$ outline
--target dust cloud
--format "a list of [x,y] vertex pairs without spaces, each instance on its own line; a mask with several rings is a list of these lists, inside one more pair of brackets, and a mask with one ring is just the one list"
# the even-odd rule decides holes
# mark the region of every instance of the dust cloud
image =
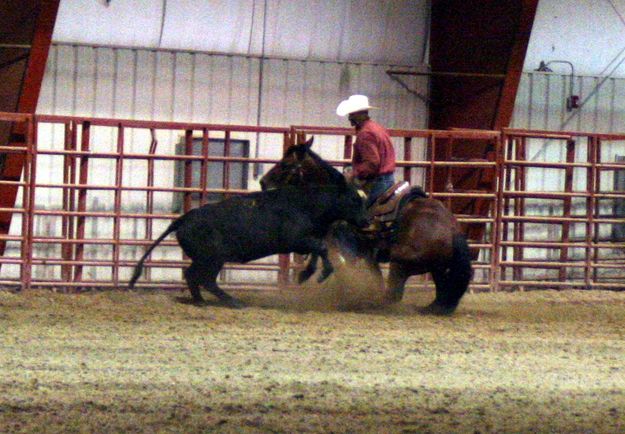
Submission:
[[370,260],[360,257],[351,257],[350,255],[341,253],[335,245],[329,244],[328,249],[328,255],[334,267],[334,272],[322,283],[317,282],[321,267],[321,261],[319,261],[318,271],[307,281],[292,290],[285,291],[285,300],[291,307],[306,310],[359,310],[380,308],[384,307],[382,302],[384,289],[384,284],[382,274],[377,264]]

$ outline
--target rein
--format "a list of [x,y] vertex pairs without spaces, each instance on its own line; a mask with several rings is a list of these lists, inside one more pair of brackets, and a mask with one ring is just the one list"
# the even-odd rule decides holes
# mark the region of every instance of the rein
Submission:
[[[291,170],[286,177],[286,181],[285,181],[287,185],[298,185],[303,184],[304,180],[304,173],[303,166],[301,162],[297,162]],[[295,180],[297,182],[292,182]]]

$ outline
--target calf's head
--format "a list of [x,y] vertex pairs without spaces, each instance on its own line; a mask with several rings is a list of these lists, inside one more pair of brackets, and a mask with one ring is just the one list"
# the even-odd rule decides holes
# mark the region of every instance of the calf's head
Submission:
[[361,228],[368,225],[368,219],[364,200],[353,186],[344,183],[340,188],[340,193],[337,205],[339,209],[340,218],[356,226]]

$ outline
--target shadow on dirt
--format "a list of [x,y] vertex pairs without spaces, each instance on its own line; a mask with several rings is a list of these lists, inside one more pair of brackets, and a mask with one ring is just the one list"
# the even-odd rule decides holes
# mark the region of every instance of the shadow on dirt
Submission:
[[[290,290],[262,291],[230,291],[244,303],[246,308],[257,308],[290,312],[336,312],[395,317],[420,315],[425,316],[437,316],[428,311],[426,307],[433,297],[433,293],[426,291],[420,294],[410,294],[405,301],[391,305],[384,305],[373,297],[367,298],[365,294],[360,293],[358,298],[352,294],[338,293],[329,289],[319,289],[312,291],[308,288],[301,288]],[[204,308],[220,308],[229,309],[229,307],[216,299],[210,298],[211,294],[205,294],[206,300],[199,303],[195,301],[189,296],[176,296],[171,299],[177,303]]]

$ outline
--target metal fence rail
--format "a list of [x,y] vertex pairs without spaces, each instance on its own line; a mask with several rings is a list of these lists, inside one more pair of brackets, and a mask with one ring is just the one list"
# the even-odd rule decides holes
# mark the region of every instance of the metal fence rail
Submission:
[[[614,227],[625,224],[625,216],[616,212],[616,204],[625,200],[625,191],[615,189],[613,180],[615,171],[625,171],[625,164],[607,161],[615,156],[606,154],[605,149],[625,151],[625,135],[572,132],[531,131],[508,129],[503,133],[504,157],[502,163],[504,176],[499,179],[498,196],[501,239],[498,243],[500,252],[496,266],[499,273],[497,287],[563,287],[625,289],[625,242],[614,235]],[[546,145],[555,145],[564,151],[564,160],[545,158],[540,162],[529,152],[530,148],[544,150]],[[531,169],[552,181],[550,191],[541,191],[529,187]],[[532,214],[528,201],[549,205],[554,212],[547,215]],[[552,235],[537,239],[528,234],[529,225],[551,228],[545,232]]]
[[[35,133],[31,116],[22,114],[0,113],[0,128],[7,131],[19,131],[24,132],[24,146],[15,146],[10,139],[6,145],[0,147],[0,154],[2,154],[2,164],[4,165],[9,157],[17,155],[24,159],[23,178],[18,181],[0,178],[0,189],[18,189],[19,194],[13,207],[0,208],[0,215],[4,224],[8,226],[15,215],[19,229],[18,234],[0,233],[0,243],[5,254],[0,259],[0,264],[17,266],[19,270],[17,274],[27,288],[31,278],[32,252],[31,232],[32,218],[30,211],[33,200],[33,189],[30,180],[32,179]],[[15,255],[6,255],[6,245],[15,245]]]
[[[227,125],[200,125],[196,124],[50,116],[23,117],[34,132],[43,127],[56,127],[61,129],[62,144],[42,145],[35,137],[27,142],[27,148],[1,148],[0,152],[21,152],[29,155],[24,175],[22,207],[2,211],[23,215],[21,235],[10,235],[5,239],[22,243],[20,258],[0,257],[0,264],[21,264],[19,280],[5,277],[4,271],[0,284],[8,285],[56,287],[123,287],[127,278],[121,278],[121,269],[127,271],[136,264],[136,260],[122,257],[126,247],[143,250],[161,231],[154,227],[166,225],[179,214],[156,208],[155,195],[159,193],[177,193],[183,196],[183,213],[193,207],[192,194],[200,194],[199,204],[206,204],[209,194],[240,194],[247,190],[231,188],[228,170],[233,163],[274,163],[275,159],[212,156],[208,154],[211,136],[216,135],[223,137],[226,156],[231,142],[237,134],[270,135],[280,149],[288,139],[289,129]],[[144,278],[139,286],[183,287],[181,279],[153,279],[151,269],[180,269],[190,262],[181,257],[176,259],[148,259]],[[183,164],[183,185],[178,187],[161,183],[155,165],[164,162]],[[160,150],[157,134],[165,132],[181,137],[186,150],[181,156],[171,153],[171,148]],[[223,164],[223,186],[211,189],[207,183],[206,168],[212,162]],[[228,270],[263,270],[278,275],[279,269],[276,261],[248,264],[228,264]],[[127,143],[130,129],[149,138],[146,153],[128,150]],[[59,172],[53,181],[42,181],[38,159],[53,159],[52,167]],[[142,221],[142,232],[138,237],[123,236],[123,226],[133,220]],[[111,200],[106,210],[94,209],[90,195],[104,194]],[[32,271],[38,267],[59,269],[54,278],[32,278]],[[111,227],[107,237],[93,237],[86,228],[94,225]],[[129,209],[126,198],[133,194],[142,196],[142,211]],[[38,233],[35,229],[42,220],[56,218],[50,233]],[[56,205],[47,210],[42,200],[35,200],[38,194],[57,197]],[[107,145],[95,144],[96,129],[106,127]],[[193,186],[191,168],[194,161],[202,167],[198,183]],[[194,137],[202,140],[202,155],[193,155],[190,151]],[[89,278],[83,271],[89,267],[104,271],[103,278]],[[125,174],[125,169],[132,164],[146,166],[129,179]],[[112,182],[102,182],[103,164],[112,174]],[[0,120],[13,121],[15,117],[2,114]],[[228,279],[231,285],[245,286],[234,279]],[[177,245],[174,241],[164,241],[163,246]],[[49,254],[40,255],[43,250]]]
[[[498,169],[497,163],[499,146],[495,146],[496,151],[492,155],[492,160],[463,160],[454,157],[454,144],[459,143],[469,144],[487,141],[496,145],[501,141],[499,131],[456,130],[402,130],[390,129],[389,133],[399,149],[397,164],[396,181],[407,181],[412,185],[421,185],[429,196],[441,200],[450,210],[456,201],[469,202],[476,199],[487,201],[489,208],[495,209],[496,193],[481,190],[463,191],[454,189],[453,182],[458,176],[454,171],[463,170],[491,171],[496,178]],[[495,251],[495,217],[492,212],[484,213],[467,212],[455,215],[461,226],[480,225],[486,229],[480,239],[469,239],[469,244],[474,254],[473,266],[476,271],[471,287],[475,290],[489,289],[495,277],[493,256]],[[336,166],[343,167],[351,162],[354,129],[336,128],[326,128],[314,126],[292,126],[292,132],[297,141],[301,142],[311,135],[338,136],[344,145],[343,159],[329,161]],[[420,286],[431,283],[429,276],[416,276],[409,279],[408,286]],[[438,177],[443,177],[446,181],[446,191],[435,191],[435,182]],[[444,156],[436,155],[435,149],[444,149]],[[417,152],[417,148],[424,152]]]
[[[0,238],[9,248],[0,259],[0,285],[20,287],[124,287],[139,256],[178,214],[217,197],[245,193],[250,187],[233,185],[232,180],[261,164],[273,164],[282,150],[309,135],[333,138],[342,144],[342,158],[329,158],[329,163],[341,167],[351,160],[353,129],[300,126],[285,128],[26,115],[0,113],[0,125],[10,128],[18,125],[26,134],[25,146],[1,146],[0,154],[22,153],[27,159],[21,182],[0,180],[0,186],[19,187],[19,200],[13,208],[0,209],[0,213],[13,217],[12,232]],[[475,279],[471,287],[475,290],[540,287],[621,288],[625,275],[625,241],[615,236],[615,228],[625,224],[625,219],[616,210],[625,203],[625,192],[614,187],[615,174],[625,170],[625,163],[614,161],[614,153],[625,154],[625,135],[517,130],[485,131],[459,130],[390,130],[398,155],[396,178],[419,186],[451,208],[465,210],[455,215],[465,229],[480,227],[480,236],[469,240],[474,256]],[[229,264],[220,277],[220,285],[242,288],[271,288],[292,284],[293,269],[302,265],[285,254],[246,264]],[[164,241],[147,262],[141,287],[183,288],[181,269],[189,263],[173,241]],[[454,157],[454,146],[489,141],[495,150],[486,158],[467,160]],[[457,178],[476,174],[494,181],[495,188],[465,191],[453,188]],[[239,140],[272,151],[273,158],[255,158],[231,153],[231,147]],[[562,151],[555,157],[535,158],[536,150],[551,146]],[[430,285],[428,278],[416,277],[409,283],[414,286]],[[212,150],[216,139],[224,151],[218,156]],[[443,180],[446,186],[443,192],[434,188]],[[175,180],[174,169],[180,170],[180,183]],[[169,206],[179,198],[180,209]],[[213,175],[219,177],[219,183],[211,185]]]

